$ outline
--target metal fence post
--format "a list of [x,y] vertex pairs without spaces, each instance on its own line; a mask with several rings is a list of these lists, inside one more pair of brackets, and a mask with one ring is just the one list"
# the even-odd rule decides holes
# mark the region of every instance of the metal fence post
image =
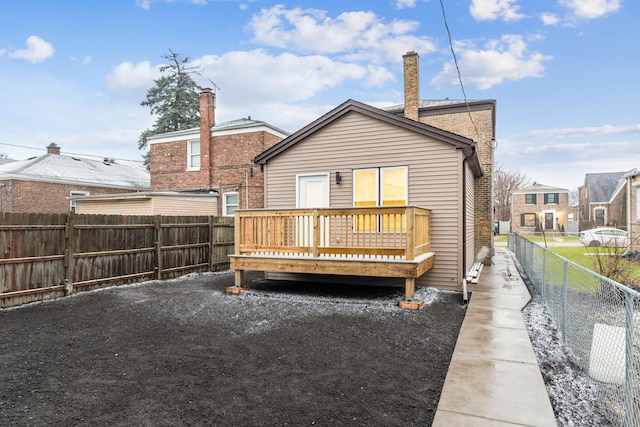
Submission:
[[633,319],[633,305],[632,298],[630,293],[626,293],[625,302],[625,314],[626,336],[625,335],[626,347],[625,376],[625,426],[630,427],[634,426],[634,381],[633,352],[633,331],[634,326]]
[[563,288],[562,309],[562,323],[561,327],[562,333],[562,340],[566,345],[566,316],[568,300],[568,264],[567,260],[563,260],[563,268],[564,272],[563,277],[563,285],[562,290]]

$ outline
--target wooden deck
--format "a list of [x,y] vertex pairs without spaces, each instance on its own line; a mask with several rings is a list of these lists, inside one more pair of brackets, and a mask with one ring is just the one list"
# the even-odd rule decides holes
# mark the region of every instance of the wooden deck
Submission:
[[430,210],[412,206],[393,206],[389,207],[364,207],[337,209],[240,210],[235,212],[235,254],[230,256],[231,268],[236,271],[234,292],[242,288],[244,271],[250,270],[276,272],[405,278],[405,299],[400,304],[414,309],[415,280],[433,267],[435,253],[430,251]]

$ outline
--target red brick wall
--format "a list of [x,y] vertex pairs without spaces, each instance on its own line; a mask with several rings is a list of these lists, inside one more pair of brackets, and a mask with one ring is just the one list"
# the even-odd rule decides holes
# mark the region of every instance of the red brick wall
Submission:
[[[235,191],[239,193],[240,208],[264,208],[264,190],[263,175],[259,167],[252,162],[255,156],[278,142],[280,138],[267,132],[259,131],[232,135],[213,136],[210,141],[212,156],[204,158],[208,150],[201,142],[201,171],[187,171],[187,140],[169,143],[152,144],[150,149],[151,159],[150,167],[152,191],[177,191],[216,190],[221,194]],[[222,198],[218,206],[222,210]]]
[[13,180],[0,180],[1,208],[2,212],[36,213],[65,213],[70,211],[70,202],[66,198],[70,196],[71,191],[76,191],[87,192],[91,195],[122,193],[130,192],[132,190],[125,190],[86,186],[53,183],[33,181]]

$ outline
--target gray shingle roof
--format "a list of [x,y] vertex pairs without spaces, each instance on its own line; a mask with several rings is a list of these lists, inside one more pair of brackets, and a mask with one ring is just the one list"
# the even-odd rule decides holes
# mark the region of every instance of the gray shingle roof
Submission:
[[534,182],[533,184],[520,188],[516,191],[514,191],[514,194],[534,193],[565,192],[569,193],[569,190],[563,188],[551,186],[540,183]]
[[139,168],[111,162],[92,160],[83,158],[52,154],[46,154],[41,156],[0,165],[0,179],[16,179],[77,184],[111,188],[120,188],[137,190],[150,188],[150,176],[147,171]]
[[585,175],[585,184],[587,187],[590,203],[609,203],[619,187],[625,183],[623,178],[626,172],[612,172],[610,173],[591,173]]

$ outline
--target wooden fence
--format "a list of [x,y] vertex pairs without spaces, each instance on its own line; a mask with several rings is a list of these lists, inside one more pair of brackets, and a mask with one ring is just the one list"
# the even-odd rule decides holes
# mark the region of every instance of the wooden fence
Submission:
[[216,271],[229,268],[228,255],[233,254],[234,244],[233,219],[208,216],[142,216],[0,213],[0,307],[7,307],[40,300],[61,297],[80,291],[153,279],[168,279],[194,272]]

